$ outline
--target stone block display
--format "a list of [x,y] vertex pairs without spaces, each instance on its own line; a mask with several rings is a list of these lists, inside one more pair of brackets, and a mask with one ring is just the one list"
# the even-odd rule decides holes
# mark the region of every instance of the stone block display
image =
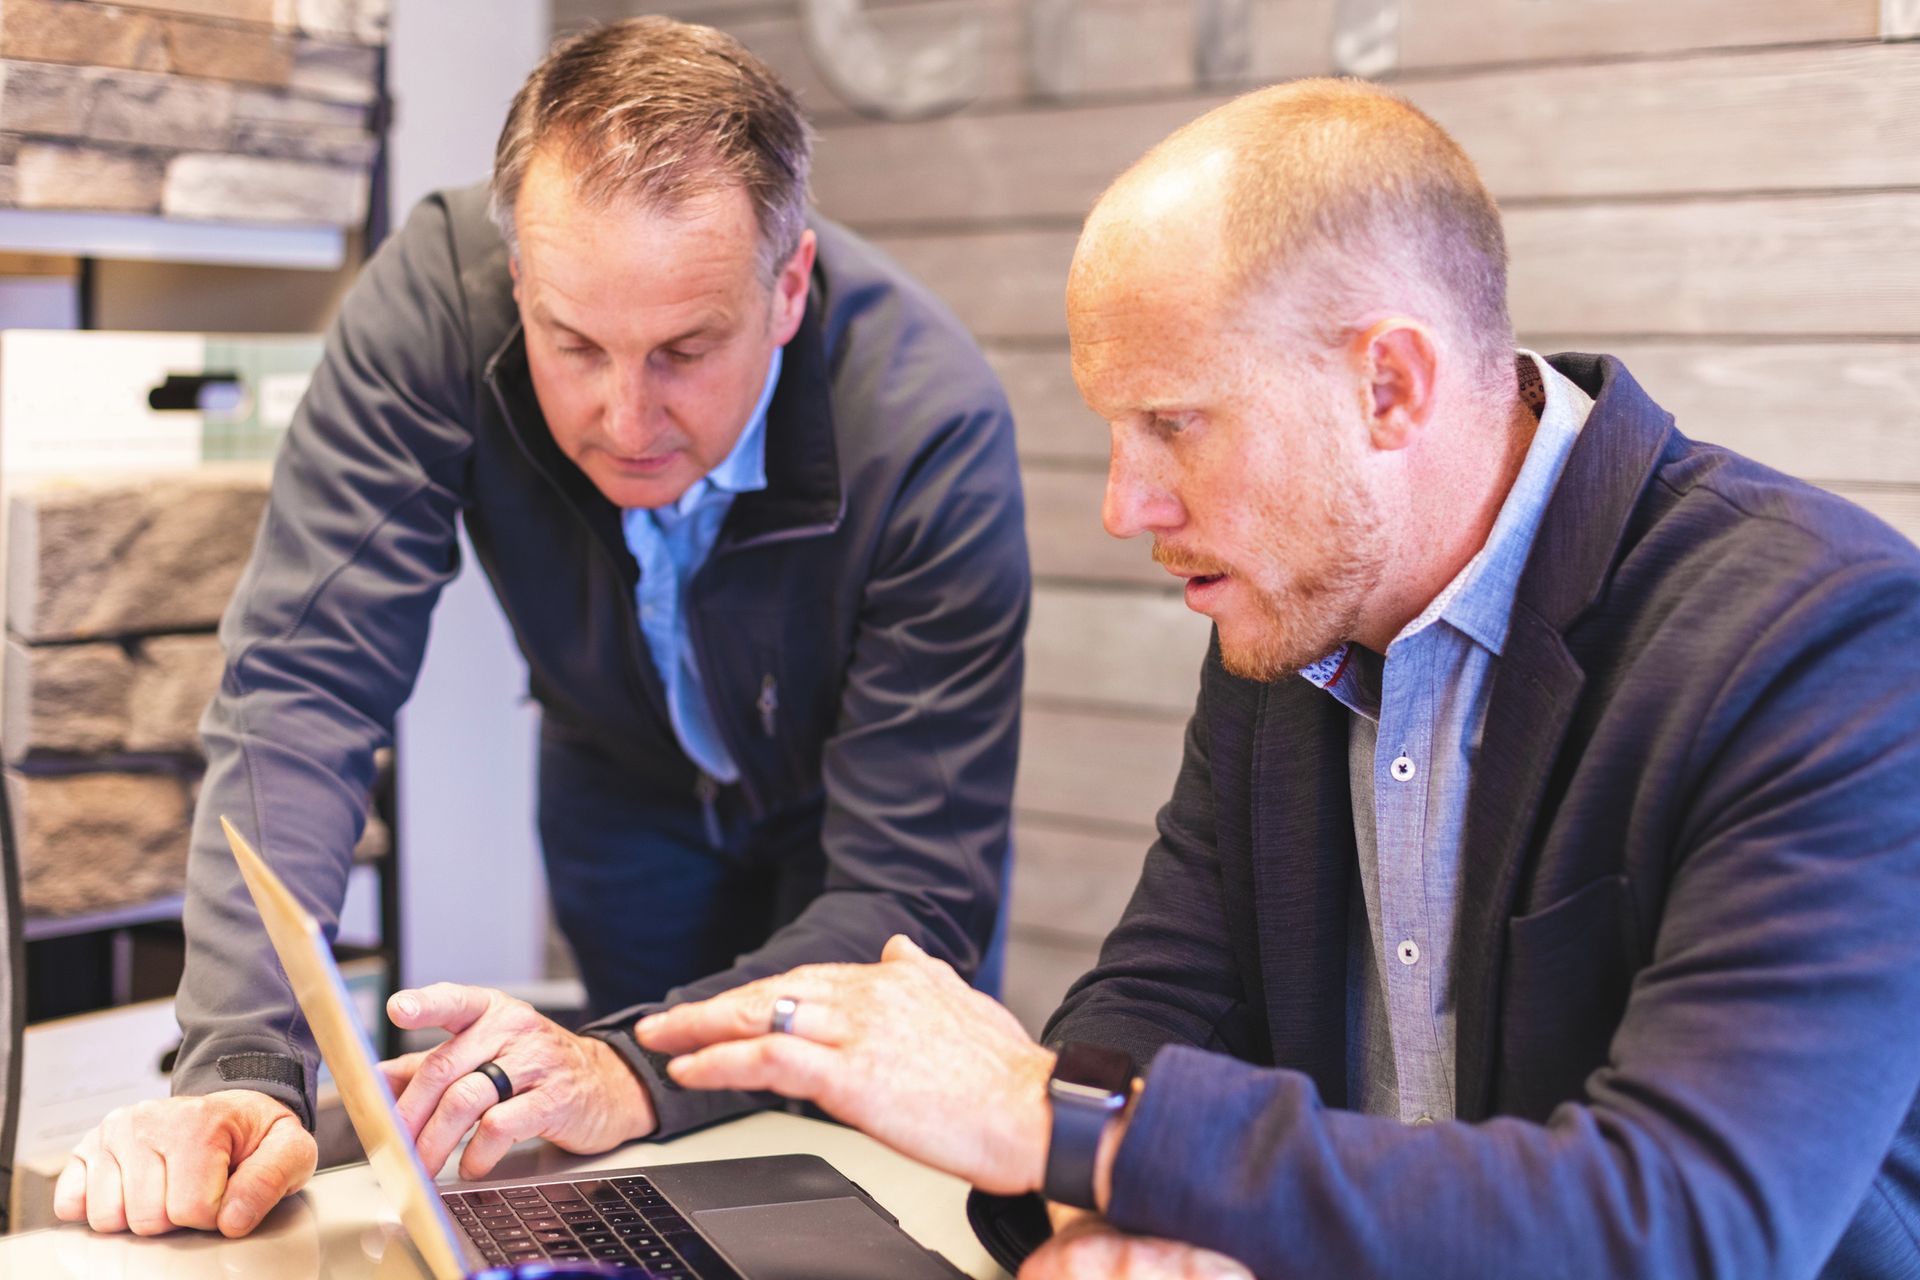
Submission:
[[198,724],[218,686],[224,667],[223,651],[215,633],[147,637],[133,648],[124,749],[134,753],[167,753],[197,756],[203,753]]
[[6,645],[4,723],[0,729],[9,763],[37,754],[80,755],[116,752],[125,746],[134,675],[133,662],[126,648],[116,643],[34,646],[10,639]]
[[30,915],[69,915],[106,911],[180,893],[184,887],[187,849],[188,789],[181,777],[171,773],[100,772],[59,775],[8,774],[7,782],[20,849],[23,909]]
[[[225,463],[137,478],[40,481],[13,496],[7,558],[8,618],[0,701],[0,740],[24,873],[26,911],[38,915],[92,914],[152,901],[182,891],[192,801],[205,761],[198,725],[221,680],[225,658],[214,629],[244,569],[266,499],[270,475],[266,463]],[[391,852],[392,833],[371,815],[354,857],[370,862]],[[392,766],[389,752],[376,763],[383,773]]]
[[259,464],[235,464],[117,484],[94,481],[36,487],[15,496],[9,516],[7,582],[7,627],[16,637],[33,644],[188,630],[210,630],[217,624],[250,551],[267,496],[267,471]]
[[0,207],[141,213],[186,219],[344,226],[360,224],[366,213],[389,8],[385,0],[0,0]]

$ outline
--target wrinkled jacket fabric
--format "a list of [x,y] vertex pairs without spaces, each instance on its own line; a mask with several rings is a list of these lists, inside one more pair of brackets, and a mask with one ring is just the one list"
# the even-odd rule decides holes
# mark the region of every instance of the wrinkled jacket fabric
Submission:
[[[676,740],[635,616],[636,566],[622,539],[619,513],[555,445],[534,396],[503,246],[478,187],[430,196],[355,282],[275,467],[271,498],[250,563],[221,626],[226,672],[202,725],[209,761],[191,843],[177,1093],[258,1087],[310,1117],[317,1055],[217,826],[224,813],[251,839],[330,932],[336,926],[377,748],[414,684],[436,595],[457,571],[456,521],[461,521],[512,627],[548,730],[624,764],[647,790],[691,798],[699,776]],[[740,795],[754,820],[809,833],[826,859],[825,891],[761,949],[671,998],[696,997],[804,962],[875,959],[887,935],[905,932],[967,974],[978,963],[995,919],[1007,849],[1029,577],[1011,419],[1001,391],[959,322],[880,254],[837,226],[815,220],[819,249],[808,313],[790,345],[767,419],[767,488],[739,496],[689,592],[688,615],[717,725],[741,771]],[[621,1030],[631,1016],[601,1028],[652,1086],[665,1134],[715,1117],[744,1100],[674,1090]]]
[[1552,362],[1597,400],[1542,520],[1522,577],[1470,779],[1453,954],[1458,1121],[1421,1127],[1347,1110],[1349,894],[1358,893],[1344,707],[1301,678],[1261,684],[1230,676],[1210,651],[1179,777],[1133,899],[1093,969],[1069,993],[1046,1036],[1114,1044],[1152,1067],[1113,1172],[1110,1218],[1125,1230],[1176,1237],[1241,1257],[1268,1280],[1286,1277],[1908,1277],[1920,1268],[1920,551],[1857,507],[1718,448],[1689,441],[1613,359],[1569,354]]

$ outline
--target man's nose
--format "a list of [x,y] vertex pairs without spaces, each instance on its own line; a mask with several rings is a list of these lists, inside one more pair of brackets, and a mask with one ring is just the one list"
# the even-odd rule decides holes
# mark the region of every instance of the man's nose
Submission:
[[644,361],[617,365],[613,370],[609,390],[608,430],[613,440],[621,446],[637,446],[643,444],[656,434],[653,423],[658,409]]
[[1117,433],[1112,445],[1108,477],[1103,501],[1102,522],[1107,532],[1117,538],[1130,538],[1144,532],[1163,533],[1177,530],[1184,523],[1184,508],[1168,483],[1162,461],[1136,445],[1124,440]]

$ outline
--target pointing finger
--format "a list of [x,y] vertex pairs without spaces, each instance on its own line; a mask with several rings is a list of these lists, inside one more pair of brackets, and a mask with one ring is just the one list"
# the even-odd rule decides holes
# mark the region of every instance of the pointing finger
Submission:
[[488,988],[451,983],[436,983],[425,987],[398,991],[387,1002],[388,1015],[395,1025],[407,1029],[438,1027],[457,1034],[475,1022],[492,1004],[494,992]]
[[828,1046],[788,1035],[766,1035],[752,1040],[724,1042],[674,1059],[668,1065],[669,1076],[684,1087],[705,1089],[764,1090],[803,1100],[817,1100],[833,1083],[839,1056]]

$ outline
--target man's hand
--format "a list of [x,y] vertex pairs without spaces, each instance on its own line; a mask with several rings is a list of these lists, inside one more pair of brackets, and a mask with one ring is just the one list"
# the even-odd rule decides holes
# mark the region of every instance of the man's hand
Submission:
[[[484,1177],[515,1142],[537,1137],[576,1153],[600,1152],[652,1132],[657,1124],[649,1097],[630,1066],[605,1042],[568,1032],[524,1003],[492,989],[445,983],[396,992],[388,1002],[389,1017],[401,1028],[442,1027],[453,1037],[431,1050],[405,1055],[381,1064],[428,1173],[436,1176],[463,1136],[477,1129],[460,1162],[460,1175],[469,1179]],[[503,1103],[492,1081],[475,1070],[490,1060],[509,1075],[515,1095]]]
[[317,1164],[317,1144],[290,1109],[255,1090],[238,1089],[140,1103],[115,1109],[79,1143],[55,1185],[54,1209],[63,1221],[87,1220],[95,1231],[155,1235],[178,1228],[217,1229],[230,1238],[248,1234],[280,1199],[304,1186]]
[[1252,1272],[1226,1255],[1170,1241],[1126,1235],[1093,1214],[1078,1213],[1063,1224],[1056,1215],[1056,1235],[1030,1256],[1018,1273],[1018,1280],[1254,1280]]
[[[1031,1041],[1009,1010],[964,984],[949,964],[930,958],[907,937],[894,936],[876,965],[808,965],[640,1020],[634,1033],[645,1048],[679,1056],[668,1067],[672,1078],[688,1088],[769,1090],[808,1101],[913,1158],[948,1171],[992,1193],[1018,1194],[1041,1186],[1051,1121],[1046,1086],[1055,1056]],[[773,1002],[782,996],[798,1000],[792,1034],[769,1033]]]

